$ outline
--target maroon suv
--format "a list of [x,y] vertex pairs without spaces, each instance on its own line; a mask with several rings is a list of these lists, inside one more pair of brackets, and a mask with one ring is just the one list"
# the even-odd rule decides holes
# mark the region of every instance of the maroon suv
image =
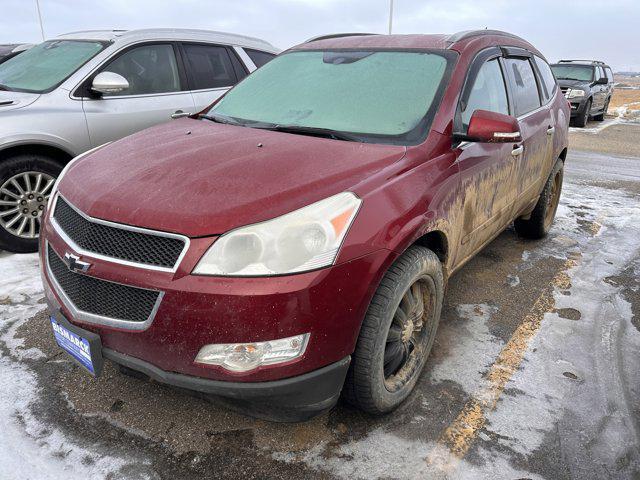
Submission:
[[254,414],[284,420],[303,419],[334,406],[340,396],[369,413],[389,412],[407,398],[417,381],[434,342],[447,279],[512,222],[520,235],[530,238],[544,237],[552,224],[560,195],[570,110],[543,55],[525,40],[498,31],[476,31],[452,35],[360,35],[324,37],[292,48],[252,74],[203,113],[144,131],[75,159],[61,175],[45,216],[40,253],[56,341],[90,372],[99,375],[103,358],[167,384],[227,398]]

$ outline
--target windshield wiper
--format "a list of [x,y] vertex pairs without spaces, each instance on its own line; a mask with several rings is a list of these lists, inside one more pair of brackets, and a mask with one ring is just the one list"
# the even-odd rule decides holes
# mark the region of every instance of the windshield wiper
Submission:
[[258,128],[289,133],[316,136],[330,138],[335,140],[339,140],[357,142],[362,142],[361,139],[354,135],[330,129],[297,125],[285,125],[278,124],[274,125],[265,126],[251,125],[246,125],[254,128]]
[[229,117],[217,114],[213,114],[209,115],[204,114],[199,116],[199,118],[209,120],[217,123],[234,125],[241,126],[245,125]]

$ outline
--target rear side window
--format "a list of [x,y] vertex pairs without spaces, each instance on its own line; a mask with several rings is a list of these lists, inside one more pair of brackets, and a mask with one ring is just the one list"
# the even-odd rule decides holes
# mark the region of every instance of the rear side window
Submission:
[[237,81],[237,77],[228,50],[224,47],[220,46],[193,44],[184,44],[185,60],[191,90],[196,90],[227,87],[233,86]]
[[258,68],[264,65],[274,58],[277,55],[262,51],[250,49],[245,48],[244,50],[256,66]]
[[557,84],[554,76],[547,62],[538,56],[533,56],[534,60],[541,77],[543,94],[545,98],[545,101],[547,101],[554,95]]
[[509,114],[508,103],[505,84],[500,65],[496,58],[487,62],[481,67],[475,80],[462,114],[463,127],[466,132],[471,117],[474,111],[480,109],[505,114]]
[[606,76],[609,82],[613,82],[614,79],[612,71],[610,67],[606,67],[605,70]]
[[532,67],[528,59],[514,58],[505,58],[506,69],[514,99],[515,111],[515,116],[521,116],[530,112],[541,106],[537,84]]
[[129,88],[108,96],[122,96],[167,93],[180,91],[181,87],[176,59],[173,46],[166,44],[155,44],[141,46],[130,50],[121,55],[107,65],[101,70],[119,74],[129,81]]
[[596,78],[596,80],[598,80],[604,77],[605,77],[603,69],[601,67],[597,67]]

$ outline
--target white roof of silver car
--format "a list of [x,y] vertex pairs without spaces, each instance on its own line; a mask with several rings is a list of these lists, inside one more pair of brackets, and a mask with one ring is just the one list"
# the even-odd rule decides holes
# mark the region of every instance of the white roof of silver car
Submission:
[[154,40],[158,39],[167,40],[198,40],[258,49],[277,53],[278,49],[268,42],[257,38],[241,35],[214,31],[191,29],[177,29],[158,28],[154,29],[122,30],[92,30],[73,32],[61,35],[55,38],[58,39],[94,40],[115,42],[119,40],[127,41],[127,43],[139,40]]

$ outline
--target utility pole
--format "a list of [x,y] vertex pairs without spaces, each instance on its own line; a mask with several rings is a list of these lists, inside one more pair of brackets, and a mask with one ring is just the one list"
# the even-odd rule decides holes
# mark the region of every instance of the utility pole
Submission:
[[40,7],[39,0],[35,0],[36,4],[39,21],[42,39],[44,41],[45,41],[45,37],[43,25],[41,12]]
[[393,14],[394,4],[394,0],[390,0],[389,11],[389,17],[388,34],[391,35],[392,33]]

